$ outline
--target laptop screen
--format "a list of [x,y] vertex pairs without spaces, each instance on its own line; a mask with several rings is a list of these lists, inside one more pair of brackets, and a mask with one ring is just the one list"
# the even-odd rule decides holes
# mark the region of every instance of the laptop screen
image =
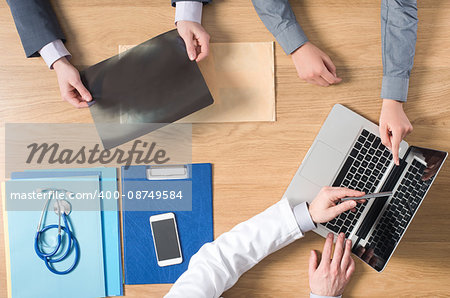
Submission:
[[394,195],[381,199],[377,199],[378,207],[373,204],[369,212],[376,212],[377,218],[370,230],[364,238],[358,238],[353,248],[353,252],[365,262],[378,271],[382,271],[392,254],[424,198],[447,156],[446,152],[411,146],[408,153],[402,161],[400,166],[392,170],[391,175],[384,185],[383,191],[392,190]]

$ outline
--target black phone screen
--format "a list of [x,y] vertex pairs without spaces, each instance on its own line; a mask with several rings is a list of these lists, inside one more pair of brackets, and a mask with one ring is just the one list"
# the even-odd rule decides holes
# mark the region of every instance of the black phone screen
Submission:
[[156,247],[158,259],[160,261],[181,257],[179,244],[178,242],[174,219],[164,219],[166,220],[155,221],[151,223],[153,232],[154,240]]

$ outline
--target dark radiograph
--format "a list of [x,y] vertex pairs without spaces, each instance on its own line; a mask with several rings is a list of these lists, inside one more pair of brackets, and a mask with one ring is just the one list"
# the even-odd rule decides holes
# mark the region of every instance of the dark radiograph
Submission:
[[92,66],[81,72],[82,81],[91,93],[95,101],[90,108],[98,133],[106,150],[110,149],[180,119],[213,103],[213,99],[201,73],[195,61],[190,61],[187,55],[184,42],[178,34],[176,30],[172,30],[138,45],[124,52]]

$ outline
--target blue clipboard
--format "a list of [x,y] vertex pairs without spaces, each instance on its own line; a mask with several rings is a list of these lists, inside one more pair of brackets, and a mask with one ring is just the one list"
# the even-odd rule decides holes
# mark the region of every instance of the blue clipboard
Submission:
[[[174,283],[183,272],[187,270],[190,259],[199,249],[203,244],[213,241],[212,177],[212,164],[191,164],[193,165],[169,166],[130,166],[127,170],[122,166],[122,186],[123,234],[125,278],[125,284],[143,284]],[[164,267],[158,267],[149,219],[153,215],[167,212],[175,212],[183,259],[183,263]],[[146,210],[148,206],[145,200],[129,200],[128,196],[139,191],[145,191],[149,192],[155,189],[161,189],[161,185],[169,191],[177,191],[180,185],[187,182],[192,183],[192,200],[191,211],[162,210],[158,211],[135,211],[138,203]]]

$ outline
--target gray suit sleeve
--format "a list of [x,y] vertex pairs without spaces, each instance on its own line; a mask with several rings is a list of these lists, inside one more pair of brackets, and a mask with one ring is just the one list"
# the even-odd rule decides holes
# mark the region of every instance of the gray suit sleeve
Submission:
[[404,102],[407,100],[408,89],[410,73],[412,69],[415,52],[415,47],[417,36],[417,25],[418,21],[417,14],[417,0],[382,0],[381,9],[381,25],[382,47],[383,73],[383,77],[381,95],[382,98],[396,100]]
[[51,42],[58,39],[65,41],[64,35],[58,22],[55,14],[48,0],[7,0],[24,49],[27,57],[35,57],[40,56],[38,52],[42,47]]
[[288,0],[252,0],[254,7],[260,18],[266,27],[274,36],[287,55],[290,54],[309,40],[308,39],[297,21]]

